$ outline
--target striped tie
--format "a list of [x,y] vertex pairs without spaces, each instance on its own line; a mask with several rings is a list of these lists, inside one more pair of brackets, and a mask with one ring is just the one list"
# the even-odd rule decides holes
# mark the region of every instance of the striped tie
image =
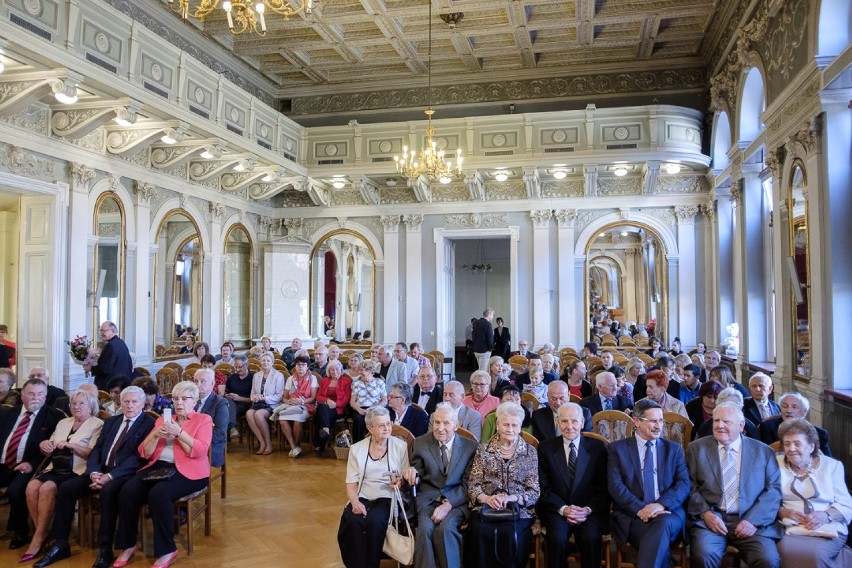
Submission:
[[19,445],[30,424],[32,413],[27,410],[9,439],[7,447],[6,456],[4,464],[10,469],[13,469],[18,463],[17,458]]
[[568,462],[569,470],[569,481],[572,485],[575,476],[577,460],[577,456],[576,447],[573,441],[569,445],[569,458]]
[[726,514],[738,514],[738,509],[739,491],[738,476],[736,471],[734,454],[735,450],[729,445],[724,445],[724,458],[722,466],[723,496]]

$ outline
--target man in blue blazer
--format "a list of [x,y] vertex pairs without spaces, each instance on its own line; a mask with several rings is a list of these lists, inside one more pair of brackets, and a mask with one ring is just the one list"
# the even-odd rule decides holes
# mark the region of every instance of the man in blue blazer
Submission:
[[211,447],[211,467],[222,467],[225,462],[225,447],[227,440],[229,417],[229,412],[227,400],[213,392],[215,381],[215,374],[213,369],[203,368],[198,370],[194,373],[193,380],[199,388],[199,400],[196,406],[196,411],[209,415],[213,421],[213,429]]
[[[580,406],[588,409],[593,416],[599,412],[607,409],[628,412],[633,409],[633,403],[627,398],[617,394],[618,387],[616,378],[614,374],[610,372],[602,372],[597,375],[595,380],[596,384],[597,392],[581,400]],[[606,407],[609,400],[608,409]]]
[[742,435],[745,422],[742,410],[734,403],[726,402],[716,406],[713,412],[713,436],[696,440],[688,446],[687,459],[692,487],[687,507],[691,540],[691,566],[696,567],[719,567],[728,545],[736,546],[748,566],[778,567],[781,563],[775,542],[783,535],[776,517],[781,503],[780,473],[775,453],[765,444]]
[[121,391],[121,412],[105,421],[100,435],[88,458],[86,474],[62,483],[56,499],[56,506],[50,536],[54,541],[54,545],[34,566],[42,568],[70,556],[69,536],[77,500],[83,496],[100,492],[100,523],[98,531],[98,540],[100,551],[92,568],[108,568],[114,560],[113,543],[118,513],[119,493],[126,481],[138,471],[146,462],[139,454],[138,447],[154,426],[154,420],[144,412],[146,395],[140,387],[130,386]]
[[[402,473],[408,483],[419,487],[416,499],[418,518],[415,540],[414,568],[455,568],[461,565],[462,536],[460,528],[469,517],[467,489],[467,481],[471,464],[477,449],[477,442],[456,434],[458,424],[452,404],[439,402],[432,416],[433,428],[431,432],[417,438],[413,444],[411,467]],[[446,452],[446,464],[443,458]],[[441,445],[447,446],[443,451]]]
[[600,568],[602,548],[602,534],[609,532],[609,518],[610,502],[607,490],[607,451],[605,442],[581,436],[585,418],[582,409],[578,404],[569,402],[559,407],[558,418],[561,435],[541,442],[538,447],[540,496],[535,508],[547,531],[546,537],[548,568],[565,567],[568,550],[568,539],[573,533],[580,550],[582,568]]
[[639,550],[637,566],[663,568],[669,567],[669,547],[684,533],[685,515],[683,504],[689,493],[689,478],[682,448],[679,444],[660,438],[664,424],[662,407],[650,400],[644,399],[636,402],[633,412],[634,436],[613,442],[608,448],[608,489],[613,502],[612,527],[613,536],[620,542],[627,542]]

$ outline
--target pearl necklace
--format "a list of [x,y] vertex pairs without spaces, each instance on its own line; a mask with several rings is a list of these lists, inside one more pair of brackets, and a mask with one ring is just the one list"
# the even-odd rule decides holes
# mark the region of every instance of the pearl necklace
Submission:
[[[813,464],[813,458],[810,459],[804,469],[805,470],[803,474],[799,474],[794,470],[792,465],[789,460],[785,456],[784,460],[786,468],[800,481],[802,481],[807,478],[812,474],[814,469]],[[802,469],[801,467],[796,469]]]

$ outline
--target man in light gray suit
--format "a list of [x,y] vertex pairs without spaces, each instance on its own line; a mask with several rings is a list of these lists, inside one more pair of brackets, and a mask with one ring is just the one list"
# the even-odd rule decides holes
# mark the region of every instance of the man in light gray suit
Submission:
[[691,481],[691,491],[687,504],[692,548],[691,567],[719,567],[729,544],[739,548],[743,560],[751,567],[778,567],[781,563],[775,542],[783,536],[776,519],[781,502],[780,473],[774,452],[762,442],[742,436],[745,421],[741,408],[735,404],[726,402],[716,406],[713,413],[713,437],[700,438],[689,445],[686,457]]
[[393,358],[386,377],[386,383],[389,395],[391,386],[399,382],[403,382],[413,387],[416,383],[416,379],[419,368],[419,364],[417,360],[408,355],[408,347],[403,341],[395,344],[393,352]]
[[[471,432],[478,440],[481,439],[482,419],[478,412],[462,404],[465,394],[464,387],[459,381],[448,381],[444,386],[443,401],[451,405],[453,409],[459,427],[463,428]],[[432,433],[434,412],[430,417],[428,432]]]
[[462,550],[462,536],[460,527],[469,517],[467,490],[467,480],[471,464],[477,449],[477,443],[456,433],[458,426],[454,410],[449,403],[439,403],[433,415],[433,431],[419,437],[414,442],[410,467],[403,472],[404,479],[410,484],[419,487],[416,498],[418,522],[415,539],[414,568],[457,568],[461,566]]

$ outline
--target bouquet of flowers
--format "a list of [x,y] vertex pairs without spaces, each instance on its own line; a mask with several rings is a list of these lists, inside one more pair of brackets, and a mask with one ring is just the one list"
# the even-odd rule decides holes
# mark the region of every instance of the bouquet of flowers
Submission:
[[74,340],[65,342],[69,347],[69,351],[74,362],[80,365],[84,365],[86,364],[93,365],[97,363],[97,352],[92,347],[92,343],[87,336],[76,336]]

